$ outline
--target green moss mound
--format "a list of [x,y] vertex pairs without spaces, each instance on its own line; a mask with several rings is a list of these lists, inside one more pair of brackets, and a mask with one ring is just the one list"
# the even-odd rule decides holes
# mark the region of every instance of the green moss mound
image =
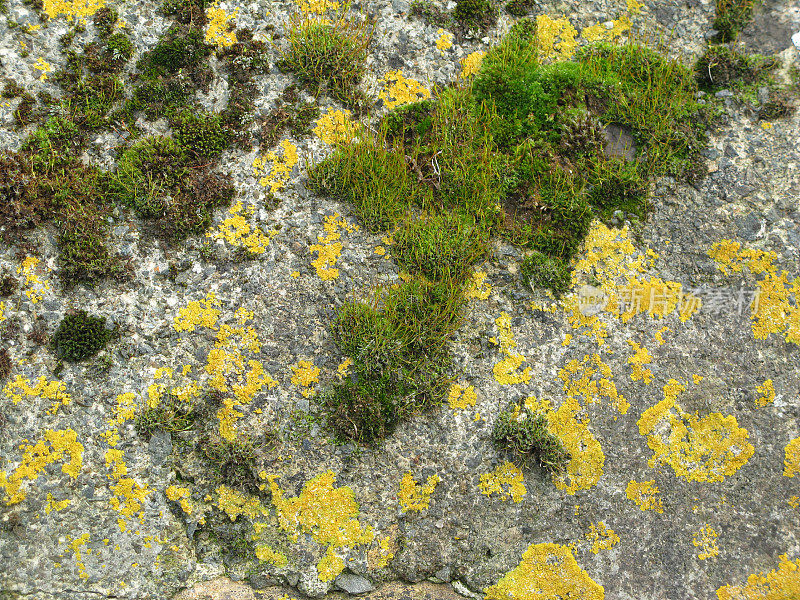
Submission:
[[115,331],[106,329],[106,318],[91,315],[84,310],[79,310],[64,317],[52,337],[52,344],[58,358],[70,362],[77,362],[85,360],[97,354],[115,335]]

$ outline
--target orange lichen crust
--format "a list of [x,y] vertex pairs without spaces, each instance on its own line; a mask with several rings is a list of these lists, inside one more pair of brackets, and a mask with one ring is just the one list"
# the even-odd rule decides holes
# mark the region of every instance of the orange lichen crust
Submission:
[[789,560],[785,554],[779,557],[780,562],[777,569],[765,573],[761,572],[749,576],[745,584],[738,586],[725,585],[716,591],[718,600],[785,600],[800,598],[800,559]]
[[577,563],[569,547],[550,543],[542,543],[530,545],[523,555],[520,564],[502,578],[497,584],[486,589],[485,600],[563,600],[567,599],[604,600],[604,589],[590,578],[588,574]]
[[739,427],[735,417],[712,413],[702,417],[684,412],[677,401],[677,397],[687,386],[671,378],[664,387],[664,399],[644,411],[637,423],[641,435],[648,436],[648,445],[655,453],[648,463],[652,468],[658,463],[669,464],[674,469],[676,476],[683,477],[690,481],[709,482],[720,482],[743,466],[754,453],[754,447],[747,441],[749,435],[746,429]]

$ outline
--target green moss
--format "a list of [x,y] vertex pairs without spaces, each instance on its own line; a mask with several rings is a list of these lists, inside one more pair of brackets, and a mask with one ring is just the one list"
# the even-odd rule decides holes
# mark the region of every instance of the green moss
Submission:
[[[259,486],[262,482],[258,477],[256,467],[256,448],[254,442],[249,438],[240,435],[233,441],[225,440],[213,432],[205,435],[201,438],[198,448],[202,456],[206,460],[217,483],[256,494],[259,492]],[[274,444],[274,439],[270,433],[265,443]]]
[[428,141],[433,130],[433,118],[436,104],[432,99],[418,102],[402,105],[391,110],[383,119],[388,139],[393,141],[401,138],[406,146],[410,145],[417,141]]
[[96,11],[92,17],[93,23],[101,38],[108,38],[113,32],[116,24],[119,18],[119,14],[114,8],[107,6],[102,6]]
[[205,25],[207,20],[206,13],[207,0],[165,0],[161,6],[161,12],[165,15],[170,16],[174,16],[179,23],[192,26],[199,29]]
[[517,17],[522,17],[532,12],[535,6],[533,0],[512,0],[506,4],[505,9],[508,14]]
[[358,22],[342,16],[333,24],[320,21],[295,19],[292,23],[287,39],[288,46],[284,48],[277,65],[282,71],[293,72],[300,83],[316,96],[326,91],[333,98],[348,105],[359,105],[362,99],[358,86],[365,72],[368,51],[374,30],[374,24],[369,20]]
[[174,74],[183,69],[190,73],[196,73],[205,59],[213,53],[213,47],[205,42],[205,37],[201,30],[174,24],[159,41],[154,48],[143,55],[136,66],[146,79],[150,79]]
[[493,443],[498,450],[510,454],[516,459],[526,463],[535,458],[544,469],[553,472],[564,472],[571,457],[560,440],[549,431],[547,417],[543,414],[533,412],[521,403],[512,407],[512,410],[502,412],[495,422],[491,437]]
[[549,256],[539,251],[535,251],[523,260],[521,270],[524,283],[533,289],[550,289],[557,298],[568,290],[571,280],[569,263],[562,259]]
[[419,18],[429,25],[441,28],[448,28],[451,24],[452,20],[450,15],[443,9],[429,0],[413,0],[410,5],[410,15]]
[[52,338],[53,347],[58,358],[70,362],[78,362],[96,355],[116,334],[116,330],[106,329],[106,318],[90,315],[84,310],[79,310],[73,313],[68,314],[63,318]]
[[715,41],[722,43],[735,41],[741,31],[749,21],[752,15],[753,8],[758,0],[716,0],[716,17],[713,23],[713,28],[718,32]]
[[276,145],[285,132],[289,131],[295,138],[300,138],[311,134],[311,124],[319,118],[319,106],[314,102],[305,102],[300,100],[294,86],[288,86],[277,103],[276,107],[262,120],[260,133],[262,150],[266,151]]
[[488,234],[475,220],[465,215],[451,211],[430,215],[424,215],[419,218],[410,218],[395,232],[392,253],[404,270],[414,273],[419,273],[432,280],[454,280],[463,281],[470,272],[471,266],[480,260],[487,253]]
[[231,136],[222,125],[222,119],[220,115],[211,113],[197,113],[185,111],[173,123],[174,136],[179,148],[196,161],[201,160],[205,161],[212,160],[229,145]]
[[172,394],[165,394],[155,407],[148,407],[137,415],[135,422],[136,431],[142,436],[149,439],[154,432],[161,430],[171,434],[190,430],[194,427],[199,415],[194,402],[183,401]]
[[[0,380],[6,380],[11,373],[12,369],[12,361],[7,348],[0,348]],[[2,417],[0,417],[0,423],[2,423]]]
[[635,163],[616,158],[596,160],[587,167],[588,201],[597,211],[599,217],[607,221],[611,218],[614,212],[620,210],[627,213],[636,215],[639,219],[644,219],[650,207],[647,197],[648,189],[648,183],[639,172],[639,166]]
[[468,32],[483,33],[491,27],[495,25],[497,17],[497,8],[492,0],[456,0],[456,6],[453,13],[453,17],[462,29]]
[[760,81],[766,82],[768,74],[776,68],[778,64],[777,59],[760,55],[748,55],[723,45],[711,45],[697,61],[694,67],[695,77],[700,88],[706,91],[714,91],[725,88],[738,87]]
[[328,424],[338,437],[368,444],[375,442],[391,432],[400,421],[441,401],[449,383],[446,373],[450,363],[449,340],[460,324],[463,296],[459,287],[447,282],[432,283],[423,279],[415,278],[396,287],[380,288],[370,303],[360,302],[348,303],[341,308],[332,326],[333,336],[344,353],[352,358],[351,374],[322,394],[322,405],[326,411]]

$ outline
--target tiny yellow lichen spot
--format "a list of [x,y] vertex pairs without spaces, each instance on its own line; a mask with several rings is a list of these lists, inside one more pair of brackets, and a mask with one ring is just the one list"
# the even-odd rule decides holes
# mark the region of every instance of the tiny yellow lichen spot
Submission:
[[701,549],[697,557],[702,560],[718,556],[719,550],[717,543],[718,534],[710,525],[706,524],[697,532],[693,536],[693,545]]
[[360,128],[360,124],[352,120],[350,111],[329,108],[328,112],[316,121],[316,126],[312,131],[324,142],[331,145],[335,145],[349,142],[354,139]]
[[476,406],[477,396],[473,386],[464,386],[455,383],[451,385],[448,394],[448,401],[451,408],[456,409],[465,409],[471,406]]
[[800,497],[796,495],[794,495],[787,500],[787,504],[792,508],[798,508],[800,505]]
[[663,505],[661,499],[656,496],[659,492],[654,480],[639,482],[632,480],[628,483],[626,490],[626,497],[638,505],[641,511],[654,510],[659,513],[663,513]]
[[299,271],[294,271],[292,272],[291,272],[290,276],[295,279],[300,277],[300,275]]
[[33,256],[26,256],[17,270],[17,274],[23,274],[25,278],[25,285],[29,288],[25,290],[25,294],[33,304],[38,303],[44,296],[47,291],[51,289],[48,281],[40,279],[37,271],[40,263],[39,259]]
[[604,588],[592,580],[586,571],[580,568],[569,546],[547,543],[530,545],[523,555],[519,565],[501,578],[497,584],[486,589],[485,600],[562,600],[570,598],[585,600],[604,600]]
[[586,539],[592,542],[591,550],[594,554],[598,554],[600,550],[609,549],[619,542],[620,538],[611,528],[607,527],[604,521],[599,521],[597,524],[593,523],[590,524],[590,530],[586,535]]
[[772,122],[766,121],[764,121],[760,123],[761,128],[766,131],[772,129],[774,126]]
[[68,498],[61,501],[54,501],[52,494],[48,492],[47,497],[47,503],[45,507],[46,514],[50,514],[52,510],[59,511],[63,510],[70,504],[71,500]]
[[340,241],[341,235],[340,229],[344,229],[350,234],[358,228],[348,224],[345,220],[341,219],[339,214],[335,213],[326,217],[323,227],[326,234],[318,236],[318,243],[311,245],[310,251],[319,255],[311,263],[315,268],[318,275],[324,282],[338,277],[339,273],[338,269],[334,267],[341,253],[343,246]]
[[402,478],[398,495],[398,500],[403,512],[412,511],[421,511],[428,508],[431,496],[440,480],[439,476],[435,474],[428,477],[426,484],[421,485],[417,483],[409,471]]
[[493,472],[481,475],[479,487],[482,494],[489,496],[493,494],[499,494],[504,501],[510,498],[516,503],[520,502],[527,492],[524,483],[523,473],[512,463],[507,461],[503,464],[498,466]]
[[460,77],[464,79],[477,74],[479,72],[483,59],[485,56],[485,52],[477,51],[468,55],[460,60],[462,67]]
[[800,473],[800,436],[790,441],[785,448],[785,455],[783,476],[792,477]]
[[339,8],[339,3],[332,0],[298,0],[297,3],[303,15],[307,15],[312,14],[321,15],[329,10],[334,11]]
[[438,37],[436,41],[436,46],[439,50],[439,51],[443,52],[451,48],[453,44],[453,39],[454,37],[452,33],[448,32],[441,28],[439,28],[437,32]]
[[208,27],[206,31],[206,43],[222,47],[230,47],[237,41],[235,31],[229,27],[229,21],[235,18],[238,12],[237,7],[232,14],[228,15],[223,8],[218,7],[218,1],[206,9],[206,14],[208,21]]
[[428,99],[431,95],[430,91],[415,80],[410,78],[406,78],[400,70],[395,70],[387,73],[382,80],[385,83],[383,89],[379,92],[378,97],[383,100],[386,107],[390,109],[400,105]]
[[672,331],[668,326],[664,326],[655,333],[654,337],[658,343],[659,345],[663,345],[665,342],[664,337],[663,339],[663,334],[667,332]]
[[766,379],[762,385],[757,386],[756,391],[760,396],[755,400],[757,407],[764,407],[770,404],[774,401],[776,395],[773,384],[772,379]]
[[495,321],[499,334],[499,342],[495,337],[491,340],[499,345],[501,353],[506,356],[493,366],[493,373],[496,381],[503,385],[509,385],[529,382],[532,376],[530,367],[526,367],[522,371],[518,370],[527,359],[515,350],[516,344],[511,328],[510,315],[503,311]]

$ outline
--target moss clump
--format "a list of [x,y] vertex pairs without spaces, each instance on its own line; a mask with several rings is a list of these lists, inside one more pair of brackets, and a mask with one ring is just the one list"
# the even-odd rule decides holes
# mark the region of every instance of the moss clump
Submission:
[[[111,192],[117,200],[134,209],[141,218],[154,220],[157,227],[168,239],[179,240],[205,231],[211,223],[213,208],[230,205],[235,193],[230,176],[223,176],[198,163],[203,156],[171,138],[155,136],[142,139],[121,154],[116,170],[111,179]],[[213,133],[206,138],[207,148],[218,148],[219,139]],[[185,143],[195,138],[196,130],[182,138]],[[198,117],[200,123],[207,121],[215,122],[215,117]],[[202,124],[198,129],[203,130]]]
[[389,434],[399,422],[439,402],[448,387],[447,369],[450,362],[448,345],[450,338],[461,323],[460,311],[463,301],[459,288],[446,282],[431,283],[418,278],[395,287],[380,288],[371,302],[352,302],[341,307],[332,327],[333,335],[343,352],[353,359],[351,374],[322,395],[322,404],[327,413],[327,422],[338,437],[366,444],[372,443]]
[[290,84],[285,90],[277,102],[277,106],[261,121],[261,130],[260,134],[262,151],[265,151],[275,146],[286,131],[290,132],[294,137],[298,138],[312,134],[311,125],[319,116],[319,106],[314,102],[306,102],[301,100],[295,86]]
[[524,283],[533,289],[540,288],[552,290],[557,298],[568,290],[571,280],[569,264],[564,260],[552,257],[538,251],[534,252],[523,260],[521,270]]
[[741,31],[749,21],[752,15],[752,12],[757,0],[716,0],[716,17],[713,23],[713,28],[718,32],[714,40],[720,43],[725,43],[735,41]]
[[551,472],[563,472],[570,459],[570,455],[558,438],[549,431],[547,417],[543,414],[534,412],[525,406],[520,404],[512,406],[511,410],[502,412],[498,417],[494,425],[491,436],[492,442],[499,451],[508,453],[523,463],[535,458],[543,468]]
[[410,7],[410,15],[421,19],[427,24],[435,27],[446,28],[450,25],[452,20],[448,12],[429,0],[412,0]]
[[179,147],[183,151],[195,161],[204,160],[212,160],[229,145],[231,138],[230,134],[223,126],[221,116],[217,114],[199,113],[184,111],[174,122],[173,127],[175,140]]
[[455,8],[453,12],[453,18],[465,32],[482,33],[495,25],[497,17],[497,8],[492,0],[457,0]]
[[170,433],[188,431],[193,428],[198,417],[198,412],[193,402],[184,401],[171,394],[165,394],[155,407],[148,406],[145,410],[138,414],[135,421],[135,427],[138,434],[147,438],[151,437],[156,431],[160,430]]
[[12,362],[7,348],[0,348],[0,380],[4,380],[8,378],[11,372],[12,368]]
[[395,236],[395,243],[392,248],[393,255],[404,270],[420,274],[429,279],[438,281],[445,280],[463,281],[470,272],[470,268],[486,254],[488,241],[485,231],[471,217],[451,211],[431,215],[424,215],[419,218],[412,218],[400,228]]
[[512,0],[506,4],[505,9],[508,14],[517,17],[522,17],[532,12],[534,7],[534,4],[532,0]]
[[[353,376],[333,386],[323,399],[329,423],[343,437],[369,443],[388,433],[405,416],[442,399],[449,355],[446,348],[459,320],[459,310],[464,302],[464,281],[471,267],[485,254],[489,238],[497,234],[533,252],[522,265],[526,283],[564,293],[570,284],[570,264],[587,234],[592,217],[611,218],[617,210],[644,218],[649,207],[645,195],[649,178],[665,173],[690,178],[705,140],[703,107],[695,102],[696,84],[690,71],[642,46],[597,44],[581,49],[574,60],[540,65],[535,22],[523,18],[486,58],[472,84],[457,83],[435,91],[433,99],[394,109],[383,118],[377,129],[348,144],[340,144],[329,157],[308,170],[311,189],[349,203],[365,227],[376,232],[391,231],[395,241],[392,254],[411,278],[397,289],[382,290],[373,303],[347,303],[334,321],[334,337],[341,350],[353,360]],[[605,128],[613,124],[633,133],[635,148],[623,158],[606,148]]]
[[779,64],[775,58],[758,55],[748,55],[737,51],[725,45],[711,45],[697,61],[694,67],[695,77],[701,89],[712,92],[720,89],[751,84],[759,80],[764,81],[767,75]]
[[232,441],[225,440],[214,433],[210,433],[201,437],[198,447],[202,456],[208,463],[217,482],[238,489],[255,494],[259,493],[259,486],[262,482],[258,479],[256,467],[256,449],[252,440],[246,437],[240,436]]
[[303,86],[316,96],[326,91],[333,98],[349,106],[361,105],[362,98],[358,86],[365,72],[368,50],[374,30],[374,23],[368,20],[356,21],[341,14],[334,24],[323,20],[294,18],[287,38],[287,45],[282,51],[278,66],[282,71],[293,72]]
[[64,317],[53,335],[52,340],[53,347],[58,358],[70,362],[79,362],[96,355],[116,334],[115,330],[106,329],[106,318],[90,315],[84,310],[79,310]]

